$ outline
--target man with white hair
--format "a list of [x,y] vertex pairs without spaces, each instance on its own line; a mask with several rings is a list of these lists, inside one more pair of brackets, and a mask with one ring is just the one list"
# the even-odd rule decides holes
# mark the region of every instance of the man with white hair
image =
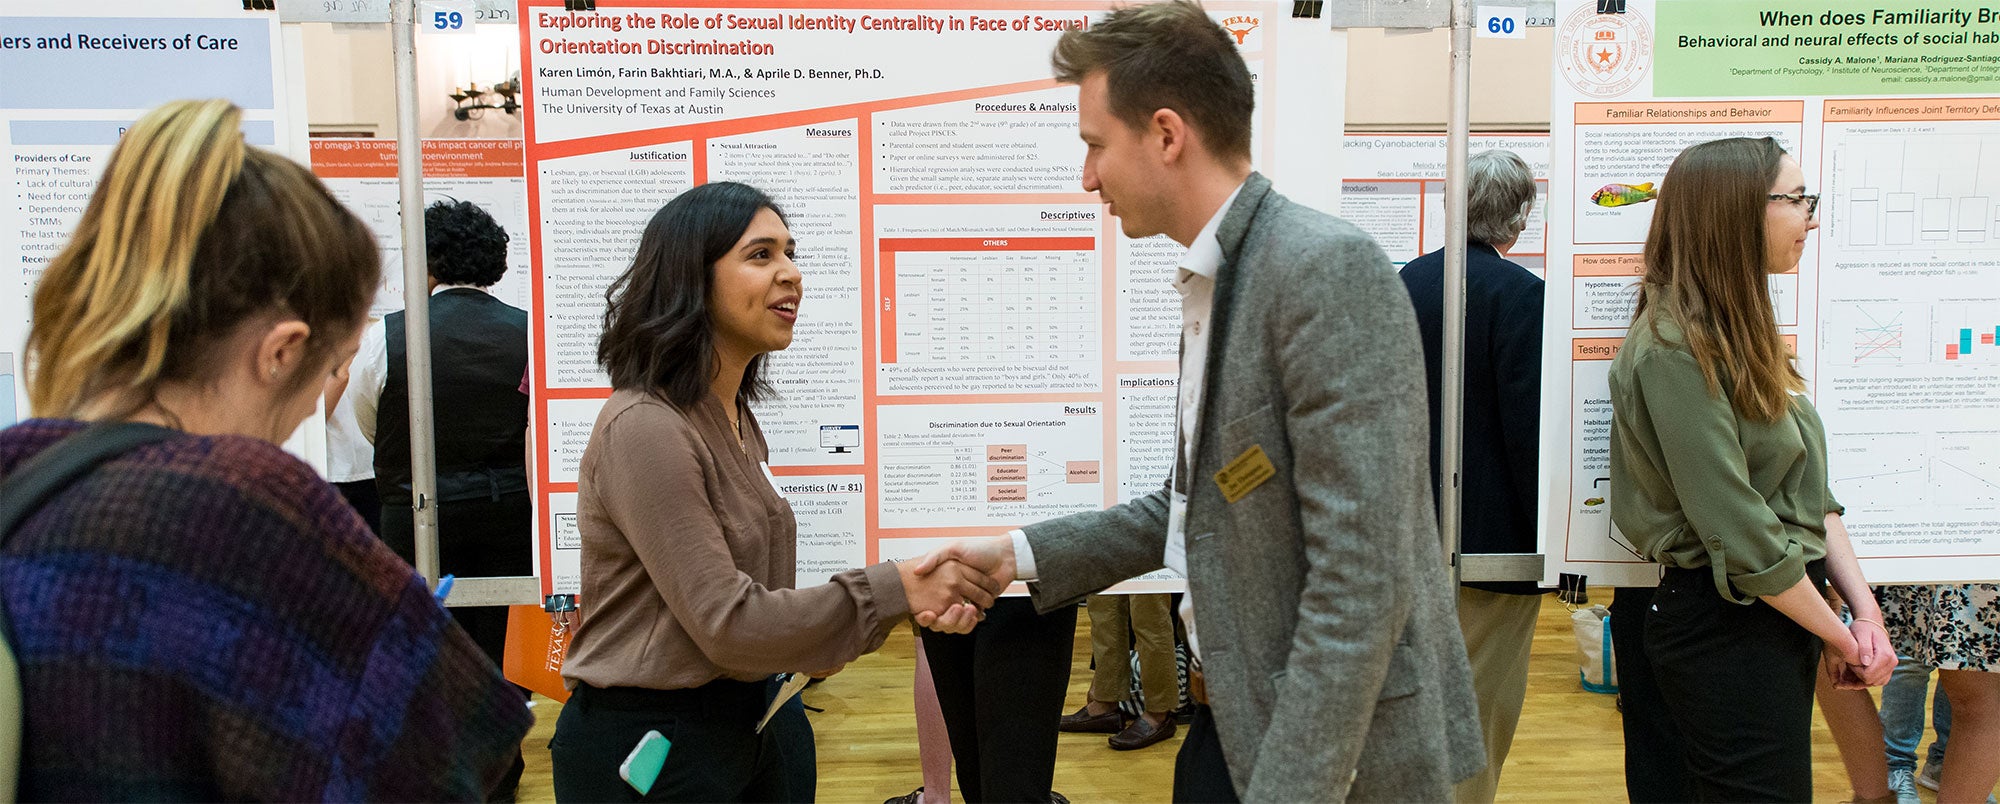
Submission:
[[[1462,516],[1462,554],[1535,552],[1541,357],[1544,280],[1502,256],[1516,244],[1536,199],[1533,175],[1519,156],[1505,150],[1488,150],[1468,160],[1469,191],[1465,345]],[[1487,758],[1485,770],[1457,785],[1458,802],[1492,802],[1525,698],[1530,649],[1541,602],[1541,591],[1535,582],[1463,583],[1458,592],[1457,611],[1472,670]],[[1443,344],[1443,250],[1412,260],[1401,272],[1418,317],[1426,363],[1431,431],[1431,478],[1435,486],[1440,474],[1439,414]]]

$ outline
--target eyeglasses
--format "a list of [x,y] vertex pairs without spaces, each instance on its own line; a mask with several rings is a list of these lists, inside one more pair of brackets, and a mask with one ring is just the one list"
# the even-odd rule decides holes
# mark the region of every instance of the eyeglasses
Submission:
[[1820,196],[1816,194],[1794,193],[1770,193],[1767,198],[1772,201],[1783,200],[1796,206],[1802,202],[1805,206],[1808,219],[1815,217]]

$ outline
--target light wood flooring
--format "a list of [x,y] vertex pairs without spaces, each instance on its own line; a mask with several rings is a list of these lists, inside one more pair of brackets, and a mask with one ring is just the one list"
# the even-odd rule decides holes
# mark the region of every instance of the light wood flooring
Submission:
[[[1498,791],[1499,800],[1525,802],[1607,802],[1624,800],[1620,724],[1612,696],[1587,693],[1579,687],[1568,611],[1552,597],[1545,597],[1536,635],[1525,711]],[[844,672],[804,692],[808,704],[826,710],[812,715],[818,746],[819,800],[834,804],[873,803],[909,792],[921,783],[912,699],[913,641],[907,628],[898,628],[882,650],[850,665]],[[1054,788],[1075,802],[1167,802],[1179,737],[1136,752],[1111,751],[1102,735],[1063,734]],[[537,723],[524,743],[527,770],[518,796],[521,802],[553,802],[547,745],[561,704],[538,696]],[[1814,730],[1815,800],[1836,803],[1850,797],[1848,786],[1830,735],[1816,714]],[[1088,616],[1080,616],[1066,712],[1082,704],[1090,678]],[[1610,589],[1592,590],[1593,602],[1609,603]],[[1935,801],[1932,792],[1924,790],[1925,802]]]

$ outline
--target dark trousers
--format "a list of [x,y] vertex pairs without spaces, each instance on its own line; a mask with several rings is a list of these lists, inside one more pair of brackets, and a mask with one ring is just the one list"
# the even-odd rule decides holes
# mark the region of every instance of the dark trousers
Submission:
[[[1739,606],[1718,595],[1710,569],[1667,569],[1653,599],[1645,625],[1644,646],[1668,712],[1681,735],[1683,758],[1698,802],[1803,802],[1812,800],[1811,727],[1820,639],[1762,600]],[[1816,583],[1824,584],[1824,567],[1817,561],[1807,568]]]
[[1646,615],[1655,591],[1649,587],[1618,587],[1608,608],[1618,685],[1624,738],[1625,780],[1629,800],[1635,804],[1676,804],[1695,800],[1693,788],[1685,772],[1680,733],[1669,714],[1644,649]]
[[[448,501],[438,505],[438,537],[440,572],[460,577],[503,577],[533,575],[531,496],[524,493],[504,495],[497,500]],[[450,608],[452,615],[497,666],[502,663],[506,637],[508,608],[504,606]],[[414,565],[415,551],[413,512],[407,503],[393,504],[385,502],[380,509],[383,540],[399,555]]]
[[1238,800],[1210,707],[1197,704],[1176,760],[1172,800],[1178,804],[1235,804]]
[[373,478],[356,481],[344,482],[333,484],[347,502],[360,514],[372,533],[381,536],[381,502]]
[[[771,683],[718,680],[698,688],[681,690],[601,689],[579,684],[560,714],[550,747],[555,795],[559,802],[789,802],[814,800],[811,788],[799,789],[801,767],[812,767],[812,756],[796,757],[801,745],[796,729],[805,728],[804,749],[810,751],[810,728],[795,700],[789,707],[796,717],[781,712],[760,734],[753,730],[774,691]],[[619,776],[620,765],[649,730],[657,730],[672,743],[656,782],[643,797]]]
[[[502,577],[534,574],[531,535],[532,511],[530,496],[525,493],[504,495],[499,500],[476,500],[441,503],[438,508],[438,542],[441,573],[463,577]],[[453,620],[466,631],[496,667],[502,666],[507,632],[508,606],[449,607]],[[415,564],[414,514],[408,503],[378,505],[380,525],[378,532],[387,544],[406,561]],[[518,757],[498,789],[499,797],[510,800],[525,767]],[[523,705],[528,697],[523,689]]]
[[1038,616],[1029,597],[1001,598],[987,613],[986,620],[967,635],[949,635],[926,630],[921,633],[955,760],[961,796],[970,804],[1050,801],[1056,757],[1058,729],[1072,661],[1077,612],[1074,605]]

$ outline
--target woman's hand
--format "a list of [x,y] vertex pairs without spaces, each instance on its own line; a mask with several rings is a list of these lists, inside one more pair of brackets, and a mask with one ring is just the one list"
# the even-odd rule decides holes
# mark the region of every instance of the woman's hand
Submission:
[[926,567],[927,572],[919,575],[917,562],[904,562],[896,565],[902,581],[910,612],[914,615],[926,615],[920,621],[936,619],[923,624],[931,629],[951,633],[968,633],[981,617],[980,612],[993,604],[997,594],[1006,588],[1004,583],[955,560]]
[[1874,620],[1857,618],[1850,624],[1850,632],[1856,641],[1859,663],[1851,668],[1859,683],[1866,687],[1882,686],[1888,682],[1897,664],[1897,658],[1884,626]]

